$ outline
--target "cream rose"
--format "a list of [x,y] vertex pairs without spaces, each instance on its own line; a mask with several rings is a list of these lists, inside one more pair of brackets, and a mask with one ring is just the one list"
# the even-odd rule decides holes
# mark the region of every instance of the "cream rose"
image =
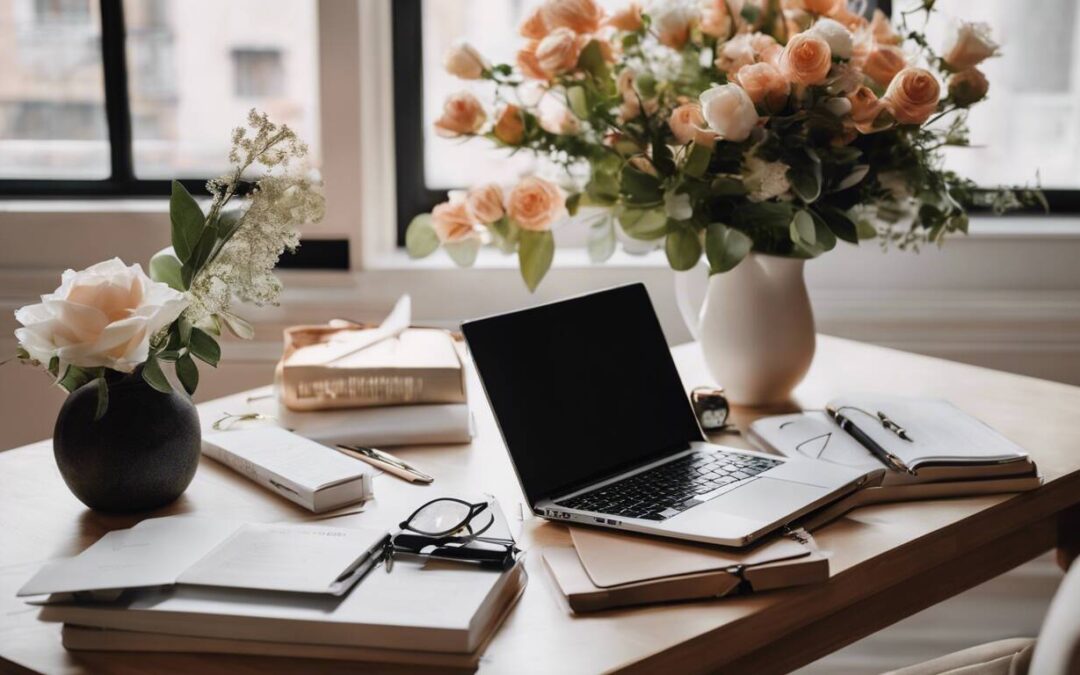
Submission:
[[977,65],[986,59],[997,54],[998,46],[990,37],[990,26],[984,23],[962,22],[956,30],[950,33],[942,49],[943,59],[953,70],[964,70]]
[[538,121],[541,128],[550,133],[560,135],[577,135],[581,130],[580,121],[560,98],[554,95],[548,95],[543,98],[538,107]]
[[523,37],[530,40],[540,40],[548,34],[548,28],[544,19],[542,7],[536,7],[532,11],[525,19],[519,27],[519,34]]
[[568,28],[561,27],[554,30],[541,40],[536,49],[536,59],[543,71],[552,74],[560,74],[572,70],[576,67],[582,46],[577,34]]
[[639,30],[643,25],[641,6],[635,2],[631,2],[630,4],[615,12],[607,19],[606,24],[618,30],[631,32]]
[[709,127],[715,131],[724,139],[736,142],[746,140],[759,120],[754,104],[745,90],[734,84],[726,84],[712,87],[701,94],[700,99],[703,116]]
[[737,83],[744,89],[755,104],[763,107],[768,111],[774,113],[780,111],[786,104],[790,90],[790,85],[779,69],[768,63],[757,63],[741,68],[736,75]]
[[688,103],[675,108],[672,112],[668,121],[669,127],[678,144],[683,145],[691,142],[713,148],[717,137],[716,133],[707,128],[705,120],[701,110],[701,106],[697,103]]
[[936,78],[929,72],[923,69],[911,67],[903,70],[894,77],[882,99],[883,104],[900,124],[923,124],[937,109],[940,93],[940,86]]
[[502,218],[505,213],[502,189],[494,182],[474,187],[468,191],[465,200],[468,210],[474,220],[483,224],[490,224]]
[[853,52],[853,38],[851,33],[844,25],[830,18],[819,18],[807,32],[824,40],[828,45],[832,55],[844,59],[851,59]]
[[493,133],[498,140],[507,145],[515,146],[520,144],[524,137],[524,122],[521,109],[513,104],[506,104],[499,112],[494,125]]
[[907,63],[902,51],[898,48],[893,46],[880,46],[869,53],[863,66],[863,73],[882,86],[888,86],[897,73],[906,67]]
[[524,230],[541,231],[550,229],[551,224],[566,214],[564,198],[562,192],[556,185],[538,177],[528,177],[515,186],[508,196],[507,205],[507,214]]
[[443,113],[434,124],[437,134],[444,137],[453,137],[476,134],[484,124],[486,116],[482,106],[475,96],[467,92],[460,92],[449,96],[444,105]]
[[663,0],[653,3],[648,13],[651,19],[651,29],[655,32],[660,43],[674,49],[681,49],[689,39],[691,26],[698,18],[699,14],[697,7],[684,0]]
[[831,51],[827,42],[821,38],[809,32],[804,32],[793,37],[784,48],[779,59],[779,66],[782,73],[793,83],[804,85],[813,85],[822,83],[826,78],[832,63]]
[[717,68],[731,76],[741,68],[755,62],[757,57],[750,34],[739,34],[719,46],[715,64]]
[[467,42],[459,41],[450,48],[444,58],[444,68],[450,74],[462,79],[472,80],[479,79],[489,66],[478,51]]
[[476,224],[464,200],[458,199],[442,203],[435,206],[431,214],[433,228],[440,242],[445,243],[456,243],[477,236]]
[[983,99],[988,92],[989,82],[983,73],[976,68],[972,67],[954,74],[948,79],[948,92],[952,102],[961,107],[967,107]]
[[596,32],[600,27],[603,18],[603,10],[592,0],[548,0],[542,5],[541,13],[545,25],[550,29],[565,28],[579,34],[587,34]]
[[88,368],[103,367],[122,372],[131,372],[148,358],[150,338],[177,319],[189,303],[185,295],[164,283],[152,281],[138,264],[127,266],[117,257],[97,264],[78,272],[69,269],[63,273],[61,286],[50,294],[43,295],[41,303],[23,307],[15,312],[15,318],[23,326],[14,332],[18,342],[31,358],[47,366],[55,356],[59,361],[61,373],[66,365]]

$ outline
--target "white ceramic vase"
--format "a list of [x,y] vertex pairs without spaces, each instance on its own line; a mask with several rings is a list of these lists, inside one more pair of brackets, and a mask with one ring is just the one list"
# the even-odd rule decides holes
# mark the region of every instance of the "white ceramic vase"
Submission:
[[810,368],[816,345],[814,321],[803,274],[805,260],[751,253],[733,269],[723,274],[708,275],[704,266],[676,274],[675,285],[679,309],[693,336],[701,345],[708,370],[717,383],[724,388],[731,404],[747,406],[761,406],[785,401]]

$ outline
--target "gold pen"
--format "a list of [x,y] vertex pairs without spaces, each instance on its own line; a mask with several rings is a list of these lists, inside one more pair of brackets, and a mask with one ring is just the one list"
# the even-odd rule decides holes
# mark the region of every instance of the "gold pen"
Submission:
[[338,444],[336,449],[349,456],[366,462],[378,468],[411,482],[429,484],[433,482],[434,478],[406,462],[390,454],[375,448],[361,446]]

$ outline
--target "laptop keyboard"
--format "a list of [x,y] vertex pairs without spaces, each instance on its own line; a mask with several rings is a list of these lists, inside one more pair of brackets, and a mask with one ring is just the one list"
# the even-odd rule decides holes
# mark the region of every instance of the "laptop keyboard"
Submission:
[[698,497],[733,483],[745,480],[780,464],[779,460],[725,452],[707,452],[697,451],[681,458],[600,488],[556,502],[558,506],[597,513],[652,520],[663,520],[703,502]]

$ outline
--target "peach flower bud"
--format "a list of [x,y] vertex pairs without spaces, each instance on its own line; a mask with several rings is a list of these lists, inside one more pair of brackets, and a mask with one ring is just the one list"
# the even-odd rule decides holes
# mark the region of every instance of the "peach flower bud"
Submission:
[[736,76],[737,83],[744,89],[755,104],[762,106],[770,112],[778,112],[785,106],[790,90],[790,85],[779,69],[768,63],[761,62],[747,66],[739,70]]
[[527,177],[513,188],[508,198],[507,213],[523,230],[542,231],[550,229],[552,223],[566,214],[564,198],[562,192],[556,185],[538,177]]
[[853,51],[853,38],[851,33],[844,25],[830,18],[821,18],[809,29],[810,33],[824,40],[829,46],[832,55],[844,59],[851,59]]
[[907,63],[903,53],[899,48],[887,45],[878,47],[869,53],[863,66],[864,73],[873,80],[882,86],[888,86],[897,73],[906,67]]
[[872,122],[882,110],[883,106],[874,92],[868,87],[864,85],[848,96],[848,100],[852,103],[850,112],[852,121],[860,125]]
[[870,27],[873,38],[878,44],[884,44],[899,45],[902,41],[901,36],[897,34],[888,16],[880,9],[875,9],[870,23]]
[[560,74],[572,70],[576,67],[582,45],[580,43],[576,34],[568,28],[562,27],[554,30],[539,43],[536,49],[536,58],[543,71],[553,74]]
[[638,30],[643,26],[641,6],[635,2],[631,2],[630,4],[612,14],[606,22],[607,25],[621,31],[633,32]]
[[984,23],[978,23],[964,22],[953,32],[949,35],[942,50],[943,59],[951,69],[958,71],[973,67],[988,58],[997,54],[998,46],[990,37],[990,27]]
[[822,15],[829,15],[835,13],[845,4],[845,0],[799,0],[797,7],[813,14]]
[[505,213],[503,202],[503,194],[501,188],[496,183],[489,183],[470,189],[467,194],[465,200],[469,213],[475,221],[484,224],[490,224],[502,218]]
[[699,26],[702,32],[713,37],[726,38],[731,35],[733,24],[729,9],[726,0],[712,0],[703,10]]
[[830,47],[826,41],[812,34],[804,32],[793,37],[788,43],[780,55],[779,64],[781,72],[793,83],[808,85],[820,84],[825,80],[832,65],[832,60]]
[[435,123],[436,134],[445,137],[453,137],[476,134],[484,124],[486,116],[482,106],[475,96],[468,92],[460,92],[450,96],[445,102],[442,115]]
[[701,94],[700,99],[703,116],[709,127],[726,140],[739,142],[747,139],[759,120],[754,104],[744,89],[734,84],[726,84],[712,87]]
[[678,144],[684,145],[692,141],[699,145],[703,145],[712,148],[715,143],[717,137],[716,133],[707,128],[700,104],[696,103],[686,103],[674,109],[668,121],[670,129]]
[[673,49],[681,49],[689,39],[691,25],[698,17],[697,8],[690,4],[679,0],[670,0],[656,5],[650,10],[651,28],[655,32],[660,43]]
[[587,34],[594,33],[599,30],[603,17],[603,10],[592,0],[548,0],[542,5],[541,12],[544,22],[548,29],[565,28],[579,34]]
[[516,53],[516,63],[519,69],[525,77],[538,80],[549,80],[551,76],[541,65],[536,54],[538,42],[529,42],[521,49]]
[[900,124],[923,124],[937,109],[940,92],[940,87],[936,78],[929,72],[920,68],[909,67],[904,69],[894,77],[882,99],[888,110]]
[[446,202],[436,205],[431,213],[433,230],[441,243],[452,243],[459,242],[477,235],[475,224],[464,201],[459,200]]
[[495,122],[493,133],[498,140],[507,145],[516,146],[522,142],[524,135],[524,122],[521,109],[515,105],[509,104],[501,109]]
[[616,81],[616,89],[622,98],[622,103],[619,110],[619,116],[622,122],[636,118],[641,113],[641,100],[639,95],[634,86],[635,72],[630,68],[624,68],[619,74]]
[[961,107],[967,107],[981,100],[986,96],[989,86],[989,82],[983,73],[976,68],[972,67],[954,74],[948,80],[948,92],[952,102]]
[[581,132],[580,121],[567,106],[564,102],[554,95],[550,95],[543,98],[538,107],[538,121],[541,128],[550,133],[558,135],[575,135]]
[[488,65],[478,51],[467,42],[458,41],[449,49],[444,58],[444,68],[450,74],[462,79],[472,80],[479,79]]
[[538,41],[547,35],[548,29],[543,16],[543,7],[536,7],[526,18],[519,27],[519,34],[526,39]]

